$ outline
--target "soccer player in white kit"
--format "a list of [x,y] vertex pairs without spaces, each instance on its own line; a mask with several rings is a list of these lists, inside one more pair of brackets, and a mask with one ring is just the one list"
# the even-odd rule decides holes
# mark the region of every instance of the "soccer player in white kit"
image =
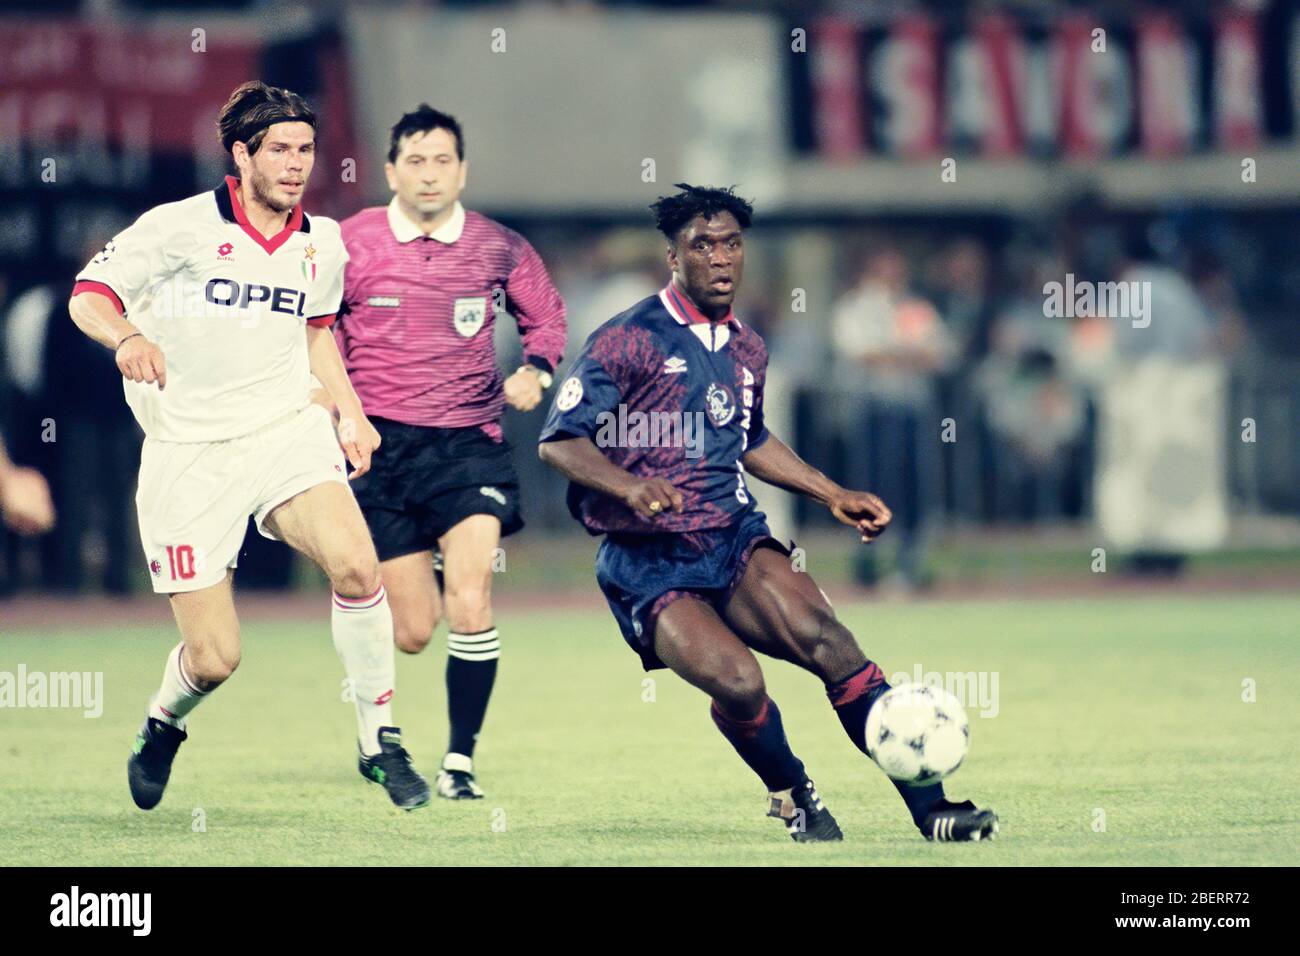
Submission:
[[[146,811],[160,802],[190,712],[232,675],[241,657],[231,578],[250,514],[263,536],[284,541],[316,562],[332,582],[332,637],[355,694],[362,776],[384,786],[396,806],[410,810],[430,802],[429,784],[414,770],[391,714],[394,679],[393,623],[370,534],[348,483],[343,450],[359,476],[367,471],[380,438],[363,413],[329,329],[340,304],[347,256],[336,221],[303,213],[300,203],[314,162],[316,116],[303,98],[289,91],[250,81],[235,89],[217,121],[221,140],[239,172],[213,191],[152,208],[110,242],[79,275],[68,309],[81,331],[115,351],[128,403],[145,432],[137,497],[140,532],[155,592],[168,594],[183,639],[171,652],[128,763],[128,779],[135,804]],[[310,399],[314,377],[341,411],[337,439],[329,412]]]

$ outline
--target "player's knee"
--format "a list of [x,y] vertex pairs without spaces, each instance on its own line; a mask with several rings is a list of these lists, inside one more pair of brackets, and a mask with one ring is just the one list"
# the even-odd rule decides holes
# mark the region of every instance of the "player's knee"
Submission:
[[463,633],[470,633],[483,630],[491,626],[492,620],[490,597],[490,590],[486,585],[475,584],[450,586],[444,595],[448,620],[453,630]]
[[437,617],[433,615],[420,615],[415,617],[405,616],[394,619],[394,637],[397,648],[404,653],[416,654],[422,651],[430,642],[437,624]]
[[186,673],[201,690],[208,691],[223,683],[233,675],[240,662],[241,654],[236,640],[233,646],[223,646],[215,643],[206,645],[196,651],[187,648],[184,661]]
[[766,696],[765,682],[761,670],[755,662],[728,666],[717,678],[713,695],[724,707],[729,714],[751,716],[758,713]]
[[379,587],[381,580],[377,558],[372,554],[355,554],[336,560],[329,569],[329,575],[332,587],[339,594],[345,597],[359,598],[373,594]]

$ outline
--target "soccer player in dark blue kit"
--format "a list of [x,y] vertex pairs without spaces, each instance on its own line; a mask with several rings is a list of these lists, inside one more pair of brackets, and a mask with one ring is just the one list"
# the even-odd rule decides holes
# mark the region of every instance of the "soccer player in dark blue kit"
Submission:
[[[752,206],[730,190],[676,184],[681,191],[652,204],[658,227],[668,238],[669,285],[603,324],[588,340],[559,390],[539,440],[540,458],[569,478],[568,507],[591,534],[605,534],[596,559],[596,576],[625,638],[647,669],[667,667],[711,697],[713,722],[770,791],[769,816],[781,818],[796,842],[840,840],[842,833],[786,739],[779,709],[769,695],[754,651],[797,664],[820,678],[849,738],[865,754],[866,713],[888,686],[878,665],[868,660],[809,575],[793,569],[789,551],[773,538],[746,485],[746,474],[821,502],[868,543],[884,531],[891,517],[888,508],[873,494],[844,489],[805,462],[766,428],[762,412],[767,355],[762,339],[731,312],[744,261],[743,230],[751,224]],[[941,783],[917,787],[895,782],[917,827],[928,839],[975,841],[995,835],[998,817],[990,810],[947,800]]]

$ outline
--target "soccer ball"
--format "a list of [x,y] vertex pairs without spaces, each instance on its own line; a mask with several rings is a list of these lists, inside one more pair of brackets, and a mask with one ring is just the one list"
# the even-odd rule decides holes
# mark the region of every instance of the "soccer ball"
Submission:
[[892,779],[918,785],[934,783],[953,773],[961,764],[969,748],[969,722],[963,706],[955,696],[941,687],[911,683],[893,687],[875,701],[868,714],[866,724],[866,742],[869,755]]

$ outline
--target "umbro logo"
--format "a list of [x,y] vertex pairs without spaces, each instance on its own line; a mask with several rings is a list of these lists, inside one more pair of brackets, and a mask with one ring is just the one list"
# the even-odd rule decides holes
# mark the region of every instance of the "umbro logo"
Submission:
[[663,375],[671,374],[684,373],[688,371],[686,359],[676,356],[672,356],[664,362]]

